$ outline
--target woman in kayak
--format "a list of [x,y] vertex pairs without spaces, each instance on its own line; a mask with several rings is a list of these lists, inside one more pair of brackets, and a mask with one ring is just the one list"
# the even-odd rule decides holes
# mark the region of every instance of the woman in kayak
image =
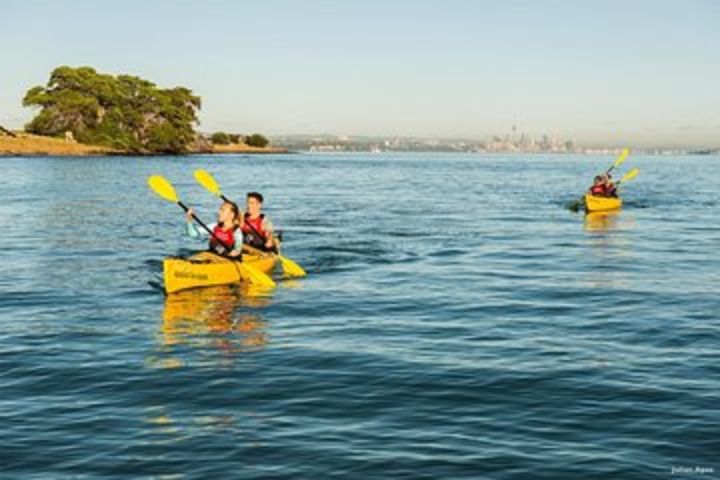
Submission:
[[244,239],[244,243],[252,247],[265,251],[277,251],[273,237],[273,226],[271,222],[262,211],[263,197],[259,192],[251,192],[247,194],[246,207],[246,211],[243,216],[243,221],[241,227]]
[[589,189],[588,193],[594,196],[607,196],[607,193],[604,180],[602,176],[599,175],[594,177],[594,181],[592,186]]
[[[232,257],[237,257],[241,255],[241,251],[236,247],[243,244],[242,232],[240,229],[240,216],[237,204],[230,202],[224,202],[220,207],[218,214],[218,222],[209,226],[213,233],[209,240],[209,249],[217,254]],[[199,230],[193,222],[192,216],[194,211],[191,208],[187,213],[187,232],[189,236],[195,238],[208,236],[207,232]],[[225,245],[231,248],[229,253]]]

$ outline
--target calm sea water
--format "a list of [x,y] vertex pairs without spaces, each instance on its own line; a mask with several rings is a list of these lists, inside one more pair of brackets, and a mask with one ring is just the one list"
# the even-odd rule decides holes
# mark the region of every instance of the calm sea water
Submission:
[[[623,190],[627,207],[615,215],[588,218],[567,209],[597,171],[611,164],[611,157],[414,155],[316,155],[66,159],[54,158],[0,158],[0,433],[0,475],[4,478],[336,478],[651,479],[720,477],[720,214],[720,157],[630,157],[623,170],[639,165],[642,173]],[[241,198],[250,189],[266,194],[268,214],[285,231],[285,253],[309,271],[307,279],[283,282],[270,297],[250,297],[231,287],[191,291],[167,297],[153,285],[161,276],[161,258],[203,247],[182,235],[184,220],[180,208],[156,198],[145,185],[149,174],[161,173],[174,182],[182,199],[206,219],[212,219],[219,203],[192,180],[194,168],[211,170],[229,197]]]

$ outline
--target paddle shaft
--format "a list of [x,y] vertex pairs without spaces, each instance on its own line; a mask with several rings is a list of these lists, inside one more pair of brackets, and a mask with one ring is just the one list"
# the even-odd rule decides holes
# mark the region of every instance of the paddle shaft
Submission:
[[615,188],[617,189],[621,183],[632,180],[633,179],[639,174],[639,169],[636,167],[626,174],[616,183],[615,184]]
[[622,179],[617,182],[613,184],[615,185],[614,186],[616,190],[618,189],[621,183],[623,183]]
[[[221,245],[229,252],[233,249],[214,234],[214,232],[193,213],[191,215],[192,219],[196,222],[217,242]],[[186,213],[189,212],[189,208],[182,202],[178,200],[178,204]]]
[[251,254],[267,257],[272,256],[279,256],[279,252],[266,251],[259,249],[247,244],[243,244],[243,251],[245,251]]
[[620,156],[611,166],[605,173],[606,175],[610,173],[616,166],[618,166],[624,162],[627,157],[629,153],[630,152],[626,153],[623,149]]

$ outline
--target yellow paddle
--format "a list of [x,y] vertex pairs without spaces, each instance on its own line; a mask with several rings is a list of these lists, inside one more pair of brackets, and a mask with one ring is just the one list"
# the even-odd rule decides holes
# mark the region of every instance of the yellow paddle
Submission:
[[[231,201],[223,195],[218,184],[212,175],[208,172],[202,169],[199,169],[194,172],[194,176],[197,181],[210,192],[224,201],[229,202]],[[306,276],[306,272],[297,263],[290,259],[279,254],[277,254],[283,268],[284,273],[289,276],[298,277]]]
[[612,166],[606,171],[606,174],[610,173],[613,169],[619,167],[625,160],[628,156],[629,154],[629,150],[628,148],[624,148],[619,155]]
[[639,168],[636,167],[632,169],[627,173],[615,184],[616,188],[623,182],[625,182],[629,181],[633,179],[638,175],[640,171]]
[[194,170],[194,177],[203,187],[216,196],[227,202],[232,202],[224,196],[221,191],[219,186],[212,175],[207,171],[202,169]]
[[[170,202],[178,204],[187,213],[189,208],[179,199],[175,190],[171,183],[163,177],[159,175],[153,175],[148,180],[149,187],[160,197]],[[250,282],[264,288],[272,288],[276,286],[275,282],[267,275],[254,267],[239,262],[239,266],[244,277],[248,278]],[[193,213],[192,218],[213,238],[228,251],[232,249],[220,239]]]

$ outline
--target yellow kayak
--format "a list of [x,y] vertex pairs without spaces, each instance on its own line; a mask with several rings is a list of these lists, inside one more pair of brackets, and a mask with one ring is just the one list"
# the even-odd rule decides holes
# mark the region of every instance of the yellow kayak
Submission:
[[592,212],[607,211],[620,209],[622,205],[622,200],[617,197],[608,197],[594,196],[587,193],[584,197],[586,212]]
[[166,293],[171,293],[191,288],[231,284],[249,280],[240,265],[249,265],[265,273],[270,273],[279,261],[277,255],[261,253],[244,254],[241,262],[209,252],[201,252],[186,258],[167,258],[163,261],[164,281]]

